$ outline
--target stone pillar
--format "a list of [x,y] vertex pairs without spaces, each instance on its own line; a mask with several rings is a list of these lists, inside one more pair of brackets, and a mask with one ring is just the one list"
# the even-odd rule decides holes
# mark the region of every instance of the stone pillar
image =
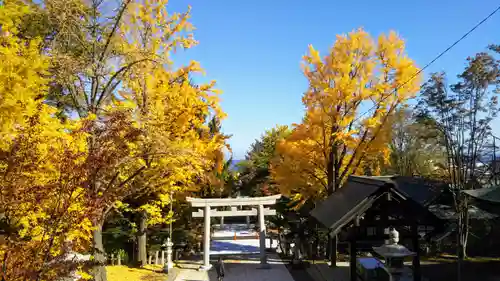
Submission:
[[220,221],[220,227],[222,231],[224,228],[224,218],[225,217],[221,216]]
[[250,217],[248,216],[246,216],[246,220],[247,228],[250,228]]
[[210,259],[210,252],[209,254],[210,248],[210,221],[211,223],[210,214],[210,206],[206,204],[204,211],[204,244],[203,263],[204,261],[202,268],[206,270],[210,269],[211,268]]
[[263,205],[259,205],[258,213],[259,219],[259,232],[260,252],[260,260],[261,266],[266,267],[267,267],[266,245],[266,229],[265,222],[264,217],[265,219],[264,212],[264,207]]

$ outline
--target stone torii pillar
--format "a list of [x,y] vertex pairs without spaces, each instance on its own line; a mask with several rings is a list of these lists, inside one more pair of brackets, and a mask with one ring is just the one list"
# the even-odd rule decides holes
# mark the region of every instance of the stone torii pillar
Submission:
[[[249,198],[251,197],[239,198],[208,198],[210,199],[192,198],[188,197],[187,200],[193,207],[204,209],[192,213],[193,217],[204,217],[204,231],[203,264],[201,269],[207,270],[211,268],[210,259],[210,229],[211,225],[210,218],[215,217],[246,216],[254,216],[258,215],[259,219],[259,233],[260,255],[261,264],[265,269],[267,266],[266,245],[266,236],[265,215],[275,215],[276,211],[268,208],[264,208],[264,205],[274,205],[281,195],[276,195],[272,196],[260,197]],[[244,210],[238,210],[232,207],[230,211],[221,211],[210,209],[213,207],[224,207],[227,206],[233,207],[240,206],[258,206],[258,209]]]
[[259,222],[259,234],[260,254],[260,262],[263,267],[267,266],[266,244],[266,231],[265,218],[264,207],[261,203],[259,206],[258,212]]
[[210,206],[206,204],[204,211],[205,216],[204,217],[204,251],[203,263],[204,267],[208,270],[211,267],[209,259],[210,243],[210,231],[211,225],[210,221],[211,217],[210,210]]

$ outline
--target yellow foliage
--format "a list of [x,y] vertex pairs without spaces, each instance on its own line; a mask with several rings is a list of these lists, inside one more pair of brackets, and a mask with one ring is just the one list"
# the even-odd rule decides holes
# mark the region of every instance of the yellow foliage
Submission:
[[40,54],[38,39],[23,40],[18,37],[16,27],[21,16],[30,11],[26,7],[6,5],[0,7],[0,23],[3,33],[0,37],[0,123],[0,172],[3,176],[0,180],[0,212],[2,221],[9,223],[0,245],[0,254],[3,258],[3,277],[7,280],[26,280],[26,277],[39,275],[40,280],[48,280],[70,269],[61,266],[61,256],[71,250],[79,251],[88,247],[92,231],[92,211],[86,201],[85,191],[83,187],[85,178],[81,168],[87,152],[87,134],[81,130],[83,124],[78,121],[62,122],[54,117],[56,109],[44,103],[47,90],[48,58]]
[[279,155],[271,165],[271,175],[284,194],[301,194],[301,198],[320,198],[338,189],[351,174],[365,174],[368,170],[375,175],[379,169],[378,158],[388,162],[390,152],[388,144],[391,136],[390,118],[398,107],[414,96],[419,89],[419,77],[412,78],[419,70],[404,52],[404,41],[393,32],[380,36],[376,42],[363,30],[359,29],[348,34],[339,36],[327,55],[322,59],[317,51],[309,45],[309,53],[304,56],[303,71],[309,82],[309,88],[303,96],[302,100],[306,110],[302,123],[294,125],[293,133],[276,147]]
[[[208,136],[207,117],[212,116],[222,119],[225,115],[219,107],[219,92],[214,88],[215,82],[194,86],[189,80],[192,74],[204,72],[195,60],[185,67],[174,69],[170,56],[178,47],[189,48],[197,43],[191,33],[193,28],[189,22],[190,10],[182,14],[169,14],[166,8],[168,0],[133,2],[124,16],[120,31],[123,39],[120,43],[126,55],[122,67],[133,64],[123,81],[123,88],[120,93],[121,99],[115,101],[112,107],[128,105],[131,110],[131,116],[136,127],[145,134],[139,143],[130,144],[136,155],[145,155],[137,158],[139,162],[133,165],[148,167],[138,178],[136,184],[148,187],[147,193],[156,195],[156,198],[138,209],[148,214],[148,225],[170,222],[171,215],[163,217],[162,210],[170,200],[170,192],[180,192],[193,185],[216,160],[212,157],[216,151],[220,151],[225,144],[225,140],[216,135]],[[143,29],[146,25],[150,29]]]
[[[212,117],[225,118],[219,106],[219,92],[214,87],[215,82],[193,86],[189,81],[190,75],[203,72],[197,61],[178,69],[173,67],[171,54],[181,48],[189,48],[197,43],[191,33],[193,28],[188,21],[191,13],[175,14],[167,13],[167,0],[124,1],[122,17],[108,17],[97,12],[92,15],[92,5],[97,2],[49,0],[31,5],[40,14],[32,15],[48,21],[34,21],[38,24],[56,25],[64,35],[54,37],[47,48],[41,46],[41,40],[28,36],[20,36],[17,29],[32,12],[24,1],[7,1],[0,5],[0,106],[0,172],[5,175],[0,181],[0,213],[13,229],[0,245],[0,256],[11,253],[6,263],[8,280],[26,280],[25,276],[44,273],[38,280],[52,280],[64,271],[55,268],[69,250],[88,251],[93,229],[100,226],[112,208],[132,210],[124,201],[129,197],[145,195],[157,195],[155,199],[138,208],[148,214],[149,225],[168,222],[173,215],[163,216],[163,209],[170,200],[168,194],[181,191],[193,185],[216,161],[215,156],[225,144],[225,139],[219,134],[210,135],[206,120]],[[65,104],[78,113],[80,119],[63,121],[55,117],[59,110],[47,104],[48,84],[61,86]],[[58,14],[63,8],[62,4],[75,13],[67,13],[69,20]],[[95,261],[103,261],[102,253],[94,253]],[[96,14],[103,17],[90,24]],[[41,29],[50,29],[54,26],[36,26]]]
[[144,268],[131,268],[124,266],[106,266],[107,273],[107,277],[109,281],[121,281],[125,280],[130,281],[145,281],[143,280],[152,281],[162,281],[167,279],[167,275],[163,273],[155,272],[161,270],[161,266],[153,266],[149,265]]

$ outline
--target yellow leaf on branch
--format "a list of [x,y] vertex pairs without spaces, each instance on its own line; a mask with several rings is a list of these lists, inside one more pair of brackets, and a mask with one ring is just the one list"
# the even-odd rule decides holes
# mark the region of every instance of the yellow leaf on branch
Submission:
[[388,161],[390,152],[389,147],[391,132],[391,118],[397,109],[416,94],[419,89],[420,77],[411,78],[419,71],[413,61],[406,56],[403,41],[395,32],[379,35],[377,42],[361,28],[346,35],[339,35],[327,54],[321,59],[319,52],[309,45],[309,52],[303,59],[303,72],[309,83],[309,87],[302,99],[306,112],[302,122],[295,125],[290,136],[277,145],[278,155],[271,164],[271,175],[283,193],[291,195],[300,194],[303,200],[311,198],[323,198],[341,187],[351,174],[378,174],[381,161]]

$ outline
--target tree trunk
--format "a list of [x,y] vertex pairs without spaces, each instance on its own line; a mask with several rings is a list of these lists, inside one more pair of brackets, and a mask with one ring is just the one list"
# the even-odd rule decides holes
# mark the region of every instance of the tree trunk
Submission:
[[327,194],[328,196],[332,194],[335,190],[336,186],[335,169],[334,164],[334,153],[333,148],[329,156],[329,160],[327,164]]
[[138,253],[137,257],[138,259],[139,265],[143,266],[147,265],[147,239],[146,235],[147,225],[147,217],[145,213],[146,212],[141,212],[140,216],[139,217],[139,221],[138,242]]
[[468,223],[469,219],[468,212],[468,208],[465,208],[465,211],[462,210],[458,215],[457,238],[457,281],[461,281],[461,274],[463,262],[467,255],[466,252],[467,247],[468,231]]
[[469,218],[468,205],[466,201],[466,210],[464,215],[463,230],[462,255],[464,259],[467,258],[467,246],[468,242],[469,226],[469,222],[470,222]]
[[[335,166],[336,148],[332,148],[332,149],[329,155],[329,160],[327,164],[327,195],[329,196],[333,194],[338,189],[339,185],[338,178],[339,180],[339,172]],[[336,267],[337,259],[337,246],[338,241],[337,236],[333,237],[329,233],[328,238],[328,246],[330,261],[331,262],[330,267]]]
[[106,260],[105,253],[102,240],[102,229],[103,225],[100,221],[96,226],[96,228],[93,232],[93,255],[95,260],[95,264],[92,269],[93,275],[95,281],[107,281],[106,268],[105,269]]
[[460,239],[461,241],[461,234],[460,225],[457,230],[457,274],[456,279],[457,281],[461,281],[461,274],[462,262],[463,258],[462,257],[461,244]]

